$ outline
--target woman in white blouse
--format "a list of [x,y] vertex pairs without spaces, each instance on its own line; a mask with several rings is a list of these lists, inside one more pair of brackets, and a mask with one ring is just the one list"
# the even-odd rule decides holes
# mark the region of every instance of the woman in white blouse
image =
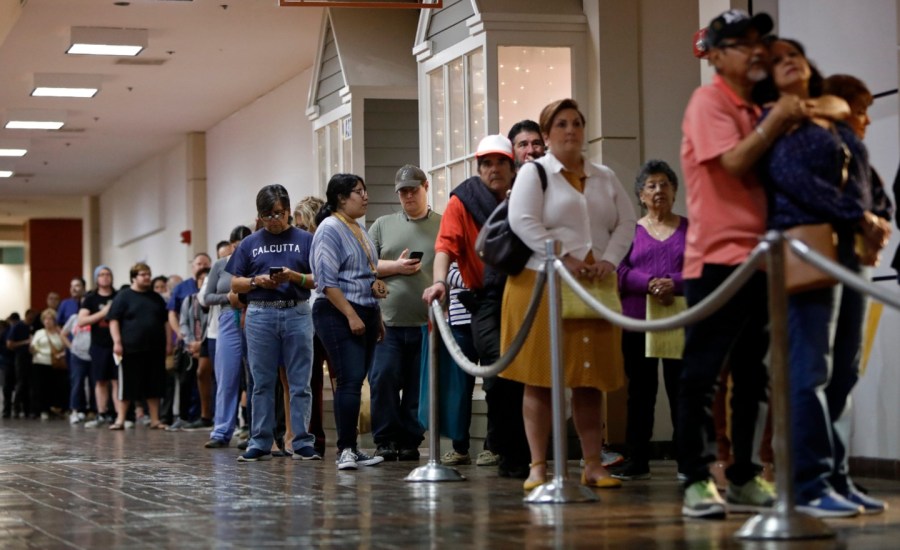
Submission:
[[54,361],[61,365],[65,365],[65,353],[69,343],[61,334],[60,328],[55,322],[57,311],[49,307],[41,313],[41,321],[45,327],[36,332],[32,338],[30,348],[32,355],[31,384],[31,403],[33,416],[39,414],[42,420],[48,420],[51,403],[56,394],[54,390],[56,383],[56,377],[53,368]]
[[[554,239],[560,243],[559,255],[568,270],[586,284],[610,277],[615,281],[617,265],[627,253],[634,234],[636,219],[634,206],[613,172],[607,167],[592,163],[583,157],[585,119],[574,100],[564,98],[547,105],[541,113],[540,126],[550,153],[535,162],[542,166],[547,176],[547,188],[543,190],[537,168],[531,163],[524,165],[517,176],[510,198],[509,218],[512,229],[534,252],[523,273],[508,278],[503,300],[502,346],[505,351],[512,342],[526,310],[538,271],[543,270],[545,240]],[[624,384],[620,329],[600,319],[564,319],[563,324],[565,384],[572,389],[573,416],[585,459],[581,483],[593,487],[610,488],[622,485],[601,464],[602,429],[601,418],[603,392],[615,390]],[[519,356],[501,376],[525,383],[523,412],[532,460],[530,474],[524,485],[526,491],[544,483],[546,474],[546,452],[551,426],[551,381],[548,300],[545,294],[535,324]]]

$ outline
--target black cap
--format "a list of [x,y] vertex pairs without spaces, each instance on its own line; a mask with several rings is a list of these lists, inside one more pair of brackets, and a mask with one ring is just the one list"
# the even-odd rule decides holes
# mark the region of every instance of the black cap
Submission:
[[743,10],[733,9],[721,14],[712,20],[708,27],[704,38],[707,49],[717,47],[725,39],[742,37],[751,29],[757,30],[761,37],[767,35],[774,27],[773,21],[767,13],[759,13],[751,16]]

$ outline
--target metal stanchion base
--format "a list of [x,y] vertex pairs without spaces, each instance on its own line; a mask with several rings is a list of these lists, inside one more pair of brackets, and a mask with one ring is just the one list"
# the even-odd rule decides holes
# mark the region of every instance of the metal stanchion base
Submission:
[[531,491],[529,495],[525,497],[524,502],[532,504],[558,504],[584,502],[595,502],[600,500],[598,496],[589,488],[579,483],[574,481],[555,478]]
[[430,461],[427,464],[416,468],[407,475],[404,479],[408,482],[434,482],[457,481],[464,481],[467,479],[454,468],[442,465],[436,461]]
[[822,538],[833,538],[836,534],[823,521],[803,513],[792,510],[785,515],[773,511],[759,514],[749,519],[735,534],[736,538],[763,540],[813,539]]

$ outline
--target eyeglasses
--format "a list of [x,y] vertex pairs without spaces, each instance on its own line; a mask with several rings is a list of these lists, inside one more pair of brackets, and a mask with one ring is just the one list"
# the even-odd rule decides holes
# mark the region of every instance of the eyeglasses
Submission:
[[271,221],[281,219],[287,211],[281,210],[283,211],[273,211],[268,214],[260,214],[259,218],[266,221]]
[[746,52],[754,49],[762,45],[764,43],[759,40],[734,40],[736,41],[727,42],[719,44],[717,47],[724,50],[729,48],[736,49],[742,52]]
[[413,195],[419,191],[423,187],[420,185],[413,187],[404,187],[398,190],[397,193],[402,196],[409,196]]
[[366,189],[362,188],[360,189],[354,189],[350,192],[358,194],[361,197],[367,197],[368,194]]

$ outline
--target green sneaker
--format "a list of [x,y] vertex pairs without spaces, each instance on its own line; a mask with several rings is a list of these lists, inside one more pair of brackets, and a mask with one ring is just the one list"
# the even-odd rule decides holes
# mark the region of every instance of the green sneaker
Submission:
[[725,503],[720,496],[713,481],[708,479],[703,481],[694,482],[685,489],[682,513],[685,516],[694,518],[715,519],[724,519],[726,515]]
[[738,486],[733,483],[729,483],[726,493],[726,500],[728,504],[728,510],[735,512],[754,513],[768,509],[773,506],[775,499],[775,491],[773,485],[758,475],[745,484]]

